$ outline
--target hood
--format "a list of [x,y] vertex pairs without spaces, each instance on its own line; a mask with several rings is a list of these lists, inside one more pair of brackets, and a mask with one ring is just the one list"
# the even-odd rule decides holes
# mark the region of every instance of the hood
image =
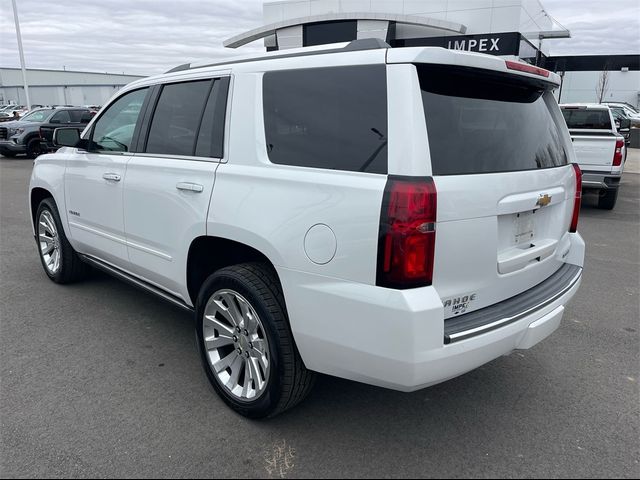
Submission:
[[1,123],[2,127],[15,128],[27,128],[36,125],[36,123],[32,122],[16,120],[12,120],[10,121],[6,121]]

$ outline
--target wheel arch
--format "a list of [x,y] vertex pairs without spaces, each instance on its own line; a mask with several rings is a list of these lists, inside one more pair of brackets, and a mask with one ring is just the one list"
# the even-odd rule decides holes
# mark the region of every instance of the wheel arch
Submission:
[[30,203],[31,223],[34,229],[35,234],[36,216],[38,208],[40,204],[43,200],[47,198],[51,198],[55,201],[53,194],[48,190],[44,188],[40,187],[33,187],[30,192]]
[[191,243],[188,251],[186,276],[188,293],[191,301],[195,305],[200,288],[208,276],[219,269],[229,266],[249,262],[260,262],[266,264],[273,272],[276,278],[280,281],[275,265],[267,255],[250,245],[226,238],[214,236],[201,236],[194,239]]

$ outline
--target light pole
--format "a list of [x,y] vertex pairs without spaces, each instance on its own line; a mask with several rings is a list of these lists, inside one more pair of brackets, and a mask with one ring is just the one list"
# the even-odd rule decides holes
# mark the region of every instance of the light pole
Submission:
[[21,65],[23,81],[25,93],[26,101],[28,110],[31,110],[31,106],[29,93],[27,79],[24,57],[20,28],[17,9],[16,0],[12,0],[12,4],[13,8],[15,25],[17,37],[18,47]]

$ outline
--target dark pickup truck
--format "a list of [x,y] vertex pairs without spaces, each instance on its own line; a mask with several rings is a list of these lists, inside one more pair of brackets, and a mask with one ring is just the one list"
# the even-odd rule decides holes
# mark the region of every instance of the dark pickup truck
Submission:
[[78,127],[83,128],[92,118],[94,114],[91,110],[84,108],[45,108],[32,111],[19,120],[3,123],[0,127],[0,154],[7,157],[13,157],[19,154],[25,154],[30,158],[34,158],[41,154],[55,149],[52,141],[54,129],[62,127]]

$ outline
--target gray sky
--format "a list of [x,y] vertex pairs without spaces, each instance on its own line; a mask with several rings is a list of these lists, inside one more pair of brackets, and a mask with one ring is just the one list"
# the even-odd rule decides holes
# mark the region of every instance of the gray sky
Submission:
[[[34,68],[65,68],[72,70],[106,71],[118,73],[149,74],[162,72],[181,63],[265,51],[260,41],[236,50],[222,48],[222,41],[228,37],[262,25],[262,0],[81,0],[18,0],[18,6],[27,66]],[[541,0],[547,11],[573,32],[573,39],[548,41],[553,55],[576,54],[599,54],[640,53],[640,0]],[[19,61],[10,0],[0,0],[0,66],[19,66]]]

